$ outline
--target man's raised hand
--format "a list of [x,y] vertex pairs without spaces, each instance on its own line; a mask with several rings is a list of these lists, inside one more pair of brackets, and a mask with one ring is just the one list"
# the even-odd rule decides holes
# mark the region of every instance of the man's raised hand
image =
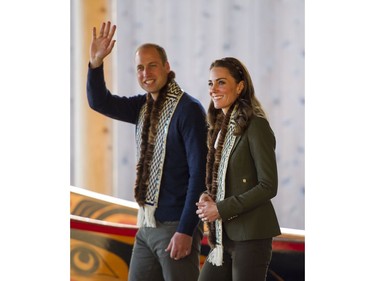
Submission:
[[99,33],[99,36],[97,36],[96,27],[93,27],[92,34],[92,39],[90,49],[90,67],[94,68],[98,67],[102,64],[105,57],[110,54],[115,44],[116,40],[112,40],[116,30],[116,25],[111,26],[111,22],[109,21],[106,23],[102,23]]

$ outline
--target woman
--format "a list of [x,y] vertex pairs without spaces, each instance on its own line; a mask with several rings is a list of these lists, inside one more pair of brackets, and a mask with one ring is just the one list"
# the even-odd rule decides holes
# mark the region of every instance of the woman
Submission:
[[272,238],[280,234],[280,227],[271,200],[277,193],[278,179],[275,152],[275,137],[260,103],[255,96],[251,78],[245,66],[235,58],[228,57],[214,61],[211,65],[208,85],[211,100],[208,111],[208,122],[209,126],[208,141],[208,152],[206,170],[206,183],[207,191],[199,198],[197,213],[200,219],[207,223],[211,250],[201,270],[199,280],[234,280],[238,281],[251,280],[266,280],[267,270],[272,256]]

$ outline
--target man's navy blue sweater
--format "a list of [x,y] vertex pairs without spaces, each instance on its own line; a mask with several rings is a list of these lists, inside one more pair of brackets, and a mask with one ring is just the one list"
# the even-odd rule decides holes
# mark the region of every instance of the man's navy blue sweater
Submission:
[[[167,139],[166,151],[159,197],[158,207],[155,213],[155,219],[162,222],[169,221],[180,221],[177,231],[184,234],[192,235],[195,228],[199,221],[196,211],[196,207],[195,203],[198,202],[200,194],[205,190],[205,167],[207,152],[206,140],[207,134],[206,118],[204,109],[199,101],[186,93],[184,93],[179,102],[170,123]],[[111,118],[129,123],[136,124],[139,114],[141,108],[146,101],[146,94],[137,95],[130,97],[121,97],[113,94],[106,88],[102,66],[94,69],[89,68],[88,72],[87,89],[87,96],[90,107],[94,110]]]

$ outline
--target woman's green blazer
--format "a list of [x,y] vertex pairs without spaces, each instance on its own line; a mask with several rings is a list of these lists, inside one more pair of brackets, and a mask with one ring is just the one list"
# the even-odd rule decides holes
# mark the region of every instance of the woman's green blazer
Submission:
[[230,240],[239,241],[270,238],[281,234],[277,217],[273,206],[271,200],[277,194],[278,182],[277,168],[275,152],[276,142],[274,134],[267,120],[260,117],[252,117],[248,127],[242,135],[237,137],[229,159],[225,181],[225,199],[217,203],[218,210],[226,233]]

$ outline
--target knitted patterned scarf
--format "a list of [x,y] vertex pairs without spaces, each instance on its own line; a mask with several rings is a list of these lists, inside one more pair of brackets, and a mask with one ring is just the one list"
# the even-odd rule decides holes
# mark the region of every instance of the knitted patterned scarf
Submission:
[[157,207],[163,167],[166,150],[166,143],[170,122],[179,101],[183,94],[183,92],[176,82],[172,79],[168,84],[166,89],[160,91],[158,99],[154,102],[149,92],[147,95],[147,100],[141,109],[136,128],[137,156],[138,160],[137,169],[137,177],[134,189],[135,193],[135,198],[139,205],[137,225],[139,226],[156,227],[154,214]]
[[[208,143],[209,149],[206,168],[207,175],[206,176],[206,183],[209,194],[216,202],[222,201],[225,196],[225,180],[229,157],[236,139],[234,132],[235,126],[236,124],[234,118],[238,107],[236,106],[228,111],[225,117],[221,116],[215,123],[215,127],[213,130],[211,138]],[[209,236],[209,242],[211,247],[213,248],[209,255],[207,260],[214,265],[221,266],[223,262],[223,255],[222,234],[223,228],[221,219],[218,219],[213,222],[208,222]]]

